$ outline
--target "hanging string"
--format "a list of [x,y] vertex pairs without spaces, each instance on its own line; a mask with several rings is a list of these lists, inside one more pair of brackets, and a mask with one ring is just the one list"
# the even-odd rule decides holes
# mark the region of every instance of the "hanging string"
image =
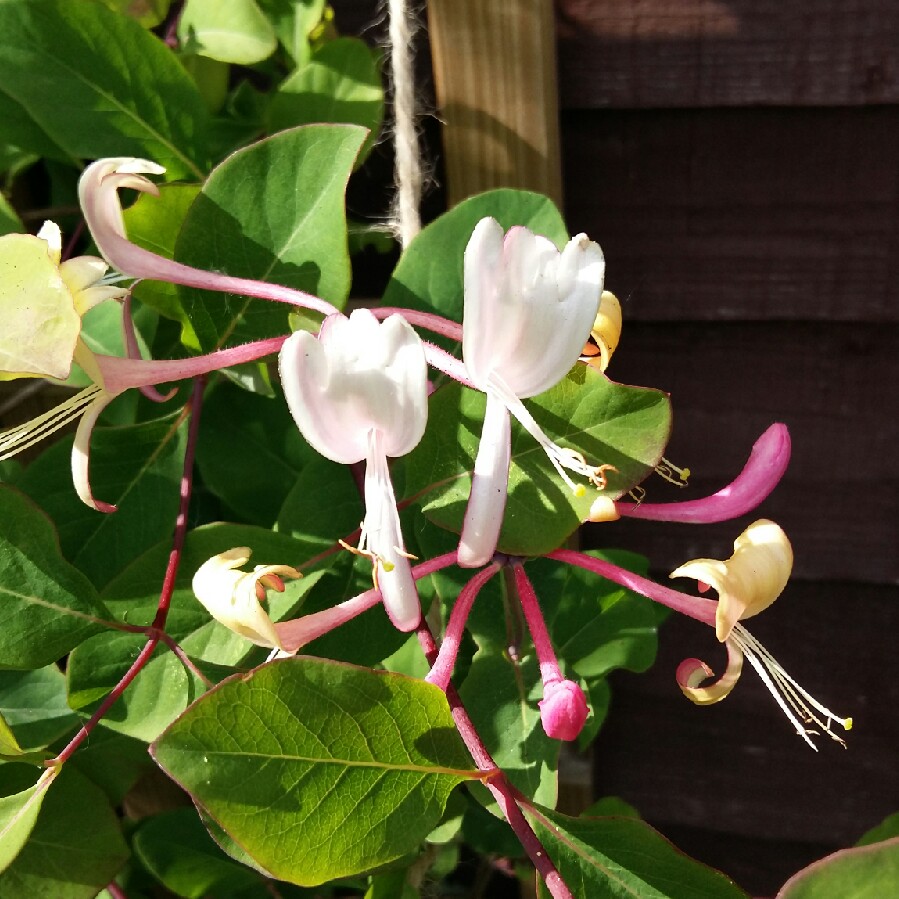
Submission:
[[421,228],[419,209],[422,184],[422,172],[419,142],[415,118],[415,92],[412,45],[416,27],[415,21],[409,9],[409,0],[388,0],[390,59],[394,99],[395,183],[397,192],[391,217],[394,230],[404,249]]

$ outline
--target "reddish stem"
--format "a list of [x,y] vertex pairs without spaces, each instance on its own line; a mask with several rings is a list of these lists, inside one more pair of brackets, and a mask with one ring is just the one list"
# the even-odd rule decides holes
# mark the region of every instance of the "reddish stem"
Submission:
[[[575,899],[540,841],[518,806],[514,789],[498,767],[478,734],[453,685],[448,683],[445,692],[455,724],[478,769],[485,774],[484,783],[496,799],[512,828],[554,899]],[[423,617],[416,633],[427,660],[433,666],[438,656],[438,648],[428,625]]]
[[180,490],[181,497],[171,551],[160,594],[156,615],[149,631],[151,635],[133,663],[125,674],[93,714],[56,758],[46,763],[48,767],[61,765],[68,760],[148,662],[159,643],[170,605],[187,530],[189,508],[193,479],[193,464],[198,433],[201,406],[205,379],[201,377],[195,380],[191,398],[189,402],[190,422]]
[[687,616],[714,627],[717,605],[716,601],[699,597],[687,595],[658,584],[620,567],[580,552],[564,549],[557,549],[547,554],[546,557],[583,568],[621,585]]
[[534,643],[540,667],[542,681],[546,686],[549,682],[562,680],[562,676],[548,630],[535,592],[521,562],[514,562],[513,568],[519,600]]

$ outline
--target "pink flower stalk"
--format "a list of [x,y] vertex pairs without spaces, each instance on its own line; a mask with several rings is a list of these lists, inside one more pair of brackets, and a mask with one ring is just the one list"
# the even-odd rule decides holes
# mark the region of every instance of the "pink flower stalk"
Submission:
[[422,613],[401,531],[395,496],[387,460],[410,452],[422,439],[427,419],[427,365],[422,341],[401,315],[393,315],[381,324],[369,310],[357,309],[348,318],[339,314],[327,317],[318,337],[300,330],[286,340],[279,357],[281,379],[289,409],[305,439],[324,456],[343,465],[366,461],[364,493],[366,511],[359,551],[371,557],[376,587],[381,591],[388,616],[397,628],[406,632],[417,627]]
[[121,272],[131,277],[165,281],[201,289],[244,295],[300,306],[328,315],[338,311],[333,305],[318,297],[284,286],[204,271],[171,260],[139,247],[127,239],[118,189],[128,188],[158,196],[158,187],[142,175],[149,174],[159,175],[165,172],[164,168],[148,160],[120,157],[97,160],[86,169],[79,180],[79,199],[87,224],[104,259]]
[[581,687],[573,681],[563,677],[535,591],[520,561],[512,563],[520,602],[533,640],[538,659],[544,691],[544,698],[539,704],[544,731],[550,738],[568,741],[574,740],[579,736],[589,714],[589,709]]
[[147,388],[205,374],[218,369],[258,359],[279,350],[285,338],[272,338],[183,360],[164,360],[160,361],[114,357],[91,353],[81,341],[76,347],[74,357],[94,383],[48,412],[0,434],[0,461],[13,456],[68,424],[80,418],[74,441],[71,460],[73,481],[78,496],[85,504],[98,511],[109,513],[115,511],[115,506],[95,498],[91,490],[89,474],[90,438],[99,415],[114,398],[130,388]]
[[446,692],[463,637],[466,624],[474,602],[481,589],[500,569],[500,564],[493,562],[476,573],[462,589],[454,605],[439,653],[426,679]]
[[741,472],[731,483],[714,494],[700,499],[669,503],[641,503],[615,502],[615,508],[619,515],[639,519],[692,523],[712,523],[733,519],[749,512],[765,500],[784,475],[791,456],[791,441],[786,425],[775,422],[757,440],[753,446],[750,456]]

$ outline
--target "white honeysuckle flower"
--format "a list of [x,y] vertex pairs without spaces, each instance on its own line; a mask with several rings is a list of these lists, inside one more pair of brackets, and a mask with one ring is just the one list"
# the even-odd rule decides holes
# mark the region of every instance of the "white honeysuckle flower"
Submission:
[[734,543],[734,553],[728,560],[700,559],[689,561],[671,573],[671,577],[687,577],[697,579],[701,592],[713,587],[718,596],[715,624],[717,637],[727,647],[728,663],[725,673],[710,685],[703,685],[714,673],[703,661],[693,658],[684,660],[678,668],[677,679],[683,693],[697,705],[713,704],[725,698],[732,690],[740,676],[744,657],[749,661],[799,734],[812,748],[816,748],[810,736],[822,731],[842,745],[844,740],[830,730],[831,722],[838,722],[847,732],[852,726],[852,719],[837,716],[808,693],[790,676],[771,654],[739,621],[754,616],[767,608],[780,596],[790,577],[793,563],[792,547],[785,533],[776,523],[762,518],[749,525]]
[[427,369],[423,345],[417,333],[402,316],[395,314],[380,323],[370,311],[360,308],[347,317],[341,314],[327,317],[317,337],[300,330],[287,339],[279,355],[280,376],[288,406],[303,436],[321,455],[344,465],[366,460],[364,495],[366,509],[359,549],[372,557],[376,585],[380,589],[388,616],[397,628],[406,632],[415,628],[420,621],[420,605],[402,535],[387,459],[411,452],[423,435],[427,419]]
[[124,297],[129,289],[103,283],[108,267],[102,259],[91,256],[79,256],[61,262],[62,238],[59,226],[47,220],[37,235],[11,234],[0,236],[0,303],[4,324],[0,340],[0,380],[28,377],[68,378],[76,351],[83,355],[89,352],[80,337],[83,315],[100,302]]
[[475,567],[488,563],[495,550],[506,502],[510,459],[510,412],[541,445],[560,476],[576,494],[585,488],[574,484],[566,469],[600,487],[604,485],[604,466],[590,466],[579,453],[559,447],[547,437],[520,400],[541,393],[558,383],[577,361],[596,321],[604,277],[604,257],[599,246],[580,233],[560,252],[551,241],[520,226],[505,232],[492,217],[478,222],[466,248],[464,262],[463,359],[471,382],[487,394],[487,408],[458,553],[460,566]]
[[295,568],[285,565],[257,565],[250,573],[238,570],[250,560],[251,550],[246,547],[236,547],[214,556],[201,565],[193,577],[192,588],[195,595],[212,617],[236,633],[257,645],[283,651],[283,647],[274,623],[262,606],[266,589],[284,590],[282,578],[298,579],[302,575]]

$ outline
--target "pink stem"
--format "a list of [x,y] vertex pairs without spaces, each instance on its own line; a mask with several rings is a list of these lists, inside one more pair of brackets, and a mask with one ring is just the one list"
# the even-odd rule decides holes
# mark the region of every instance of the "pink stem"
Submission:
[[788,428],[783,424],[775,422],[757,440],[743,469],[734,481],[713,495],[690,501],[667,503],[638,503],[616,502],[616,508],[620,515],[640,519],[692,523],[713,523],[732,519],[751,511],[769,495],[785,473],[791,454],[791,443]]
[[371,310],[377,319],[384,319],[393,314],[398,314],[405,318],[411,325],[416,325],[432,332],[461,342],[463,334],[461,325],[453,321],[432,313],[398,307],[378,307]]
[[580,552],[564,549],[557,549],[547,554],[546,557],[583,568],[630,589],[674,610],[714,627],[718,602],[713,600],[687,595],[663,586],[627,570]]
[[443,641],[438,655],[426,679],[446,692],[455,663],[464,633],[468,617],[475,599],[484,585],[500,570],[500,566],[495,562],[477,572],[462,589],[453,607]]
[[200,377],[195,383],[189,405],[191,416],[181,482],[179,512],[176,520],[172,546],[161,590],[156,614],[150,630],[151,635],[129,669],[93,714],[56,758],[46,763],[48,767],[61,765],[69,759],[147,663],[160,642],[159,632],[163,630],[173,594],[188,524],[188,512],[192,490],[195,448],[198,435],[204,380]]
[[[301,647],[326,634],[379,603],[382,599],[381,592],[374,588],[330,608],[295,619],[275,623],[275,628],[284,649],[289,652],[295,652]],[[413,579],[418,580],[455,563],[457,555],[453,552],[436,557],[412,568]]]
[[95,357],[103,377],[104,387],[109,393],[115,395],[126,389],[176,381],[205,374],[223,368],[259,359],[279,351],[287,336],[279,336],[180,360],[154,360],[132,359],[101,355]]
[[[456,726],[478,769],[485,774],[484,783],[496,799],[512,828],[554,899],[574,899],[544,847],[517,805],[514,788],[509,784],[504,773],[499,769],[477,732],[456,690],[450,682],[445,691]],[[427,623],[423,618],[416,632],[421,646],[429,663],[433,666],[436,662],[439,654],[437,645]]]
[[534,644],[539,662],[542,680],[545,686],[551,682],[563,680],[552,642],[533,586],[525,571],[521,562],[514,562],[513,569],[519,598]]
[[477,389],[469,377],[464,362],[437,346],[423,340],[426,360],[430,366],[446,374],[453,379],[472,389]]

